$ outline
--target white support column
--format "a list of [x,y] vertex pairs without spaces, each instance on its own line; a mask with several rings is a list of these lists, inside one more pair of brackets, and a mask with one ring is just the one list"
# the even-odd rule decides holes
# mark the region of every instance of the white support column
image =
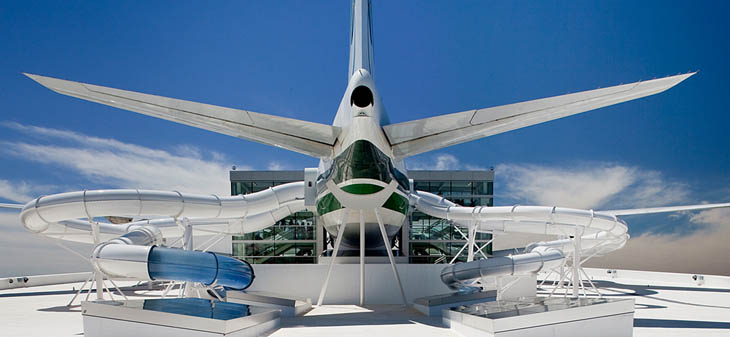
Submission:
[[474,247],[475,243],[476,227],[473,221],[472,220],[469,224],[468,231],[468,235],[467,239],[468,243],[468,253],[467,262],[470,262],[474,260]]
[[[103,293],[104,289],[103,280],[103,275],[101,271],[94,265],[94,273],[95,277],[96,289],[97,300],[103,300],[104,298]],[[88,220],[91,224],[92,233],[93,237],[94,245],[98,245],[100,242],[100,235],[99,224],[90,217],[89,216]],[[84,202],[84,207],[86,207],[85,204]]]
[[[183,249],[191,251],[193,250],[193,238],[192,227],[187,217],[184,217],[182,223],[184,227],[183,242]],[[180,296],[188,296],[191,290],[193,284],[190,282],[185,282],[182,290]]]
[[[321,289],[317,303],[317,306],[321,306],[328,286],[329,281],[333,268],[342,240],[347,222],[345,222],[340,224],[340,227],[338,231],[338,235],[336,239],[334,249],[329,265],[327,274],[324,282]],[[349,213],[346,209],[344,213]]]
[[359,212],[359,219],[360,225],[359,229],[360,243],[360,293],[359,291],[360,299],[359,304],[362,306],[364,303],[364,273],[365,251],[365,230],[364,225],[365,227],[364,216],[364,210],[360,209]]
[[579,291],[581,278],[580,271],[580,264],[581,258],[580,256],[582,231],[577,227],[576,228],[574,240],[575,247],[574,248],[572,277],[573,281],[573,287],[572,296],[576,299],[579,295]]
[[192,226],[191,226],[188,218],[186,217],[187,218],[183,218],[184,236],[183,235],[184,246],[184,250],[193,250],[193,243]]
[[408,305],[408,304],[401,281],[400,280],[390,245],[384,225],[379,213],[377,209],[374,210],[382,236],[384,244],[394,275],[395,279],[398,284],[401,294],[404,307]]

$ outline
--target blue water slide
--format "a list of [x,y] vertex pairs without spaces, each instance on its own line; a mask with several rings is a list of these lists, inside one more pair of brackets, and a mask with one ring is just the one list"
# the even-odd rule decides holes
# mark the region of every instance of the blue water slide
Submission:
[[171,280],[203,283],[207,285],[216,284],[230,289],[241,290],[248,288],[252,283],[255,276],[251,265],[247,262],[230,257],[210,252],[201,252],[153,246],[149,252],[147,265],[149,277],[154,280]]

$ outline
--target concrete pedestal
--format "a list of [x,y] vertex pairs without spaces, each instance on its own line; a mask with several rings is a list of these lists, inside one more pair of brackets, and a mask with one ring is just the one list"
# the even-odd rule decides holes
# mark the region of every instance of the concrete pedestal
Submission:
[[569,299],[571,298],[537,298],[532,300],[512,301],[498,301],[461,307],[443,311],[443,321],[444,325],[466,336],[498,337],[547,336],[563,337],[582,336],[610,336],[614,337],[633,336],[634,299],[611,300],[594,298]]
[[292,317],[302,315],[311,310],[312,306],[311,298],[299,298],[283,296],[276,294],[261,292],[257,292],[227,291],[226,296],[227,302],[251,305],[263,308],[269,308],[281,311],[281,317]]
[[489,291],[485,292],[478,292],[466,294],[454,293],[445,294],[425,297],[416,299],[413,305],[414,308],[425,315],[430,317],[441,316],[444,309],[492,301],[496,301],[496,291]]
[[171,299],[159,299],[116,301],[82,302],[82,308],[84,335],[89,337],[156,336],[186,337],[201,336],[231,336],[242,337],[262,335],[279,327],[280,321],[280,310],[260,309],[246,305],[193,298],[173,298]]

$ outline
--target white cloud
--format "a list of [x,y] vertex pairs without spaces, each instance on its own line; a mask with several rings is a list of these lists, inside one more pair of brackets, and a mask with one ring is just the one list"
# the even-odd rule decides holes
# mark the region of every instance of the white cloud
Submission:
[[[604,163],[594,163],[571,167],[557,167],[511,164],[498,166],[496,181],[504,188],[496,193],[528,204],[553,205],[581,208],[635,208],[682,204],[688,203],[690,191],[685,184],[669,181],[658,172],[620,165]],[[586,266],[609,268],[722,275],[730,275],[730,265],[725,260],[730,254],[730,246],[726,243],[730,234],[730,209],[714,209],[696,213],[690,212],[674,213],[673,220],[687,219],[683,229],[676,232],[645,232],[630,239],[624,248],[601,257],[591,259]],[[500,248],[523,247],[527,243],[550,238],[523,235],[507,235],[494,245]],[[652,228],[662,227],[655,224]]]
[[[456,170],[463,169],[465,166],[454,155],[442,153],[437,153],[439,154],[434,154],[432,158],[426,162],[415,160],[408,160],[407,165],[408,169],[417,170]],[[466,165],[466,167],[472,167],[466,169],[476,169],[478,166]]]
[[229,167],[224,156],[219,153],[206,153],[193,145],[181,145],[174,148],[173,152],[121,142],[117,140],[90,136],[71,131],[24,125],[15,123],[4,123],[3,125],[45,140],[56,140],[51,144],[43,144],[18,142],[4,143],[4,153],[20,158],[50,165],[58,165],[72,170],[94,182],[112,187],[176,190],[194,193],[212,193],[226,195],[229,191],[228,171]]
[[[56,240],[48,238],[26,231],[20,223],[17,212],[8,212],[0,211],[0,277],[35,275],[89,271],[91,268],[89,263],[59,247]],[[91,252],[91,245],[69,242],[62,242],[65,246],[76,251],[85,256],[89,256]]]
[[34,198],[31,194],[31,189],[30,185],[23,181],[16,183],[11,182],[6,180],[0,179],[0,199],[5,199],[21,203],[27,202]]
[[709,225],[718,229],[730,228],[730,208],[721,208],[719,209],[713,209],[702,211],[696,214],[690,216],[690,221],[697,224]]
[[502,188],[499,193],[502,197],[523,203],[543,205],[553,205],[586,209],[593,208],[635,208],[676,204],[687,200],[688,192],[685,185],[665,180],[659,172],[643,170],[638,168],[615,164],[601,163],[594,163],[568,167],[557,167],[534,165],[508,164],[498,165],[496,173],[498,185]]
[[273,161],[269,163],[267,168],[268,170],[277,171],[284,170],[286,169],[286,165],[285,165],[280,162],[276,161]]
[[715,209],[703,211],[689,216],[690,223],[702,226],[702,229],[683,235],[675,233],[646,233],[630,239],[624,248],[601,257],[589,261],[588,266],[594,266],[610,268],[630,269],[698,274],[723,275],[730,275],[730,266],[727,262],[727,258],[730,254],[730,246],[726,243],[730,235],[730,209]]

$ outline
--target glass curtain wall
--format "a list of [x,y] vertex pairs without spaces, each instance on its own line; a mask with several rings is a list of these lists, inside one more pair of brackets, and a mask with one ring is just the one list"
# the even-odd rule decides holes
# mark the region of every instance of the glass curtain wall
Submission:
[[[245,260],[252,264],[260,264],[264,263],[273,264],[307,264],[317,263],[316,244],[316,216],[311,212],[304,211],[296,213],[279,221],[273,226],[254,232],[232,237],[232,252],[234,257]],[[281,184],[291,181],[258,181],[235,181],[231,183],[231,195],[254,193]]]
[[[325,231],[317,230],[317,215],[311,212],[303,211],[288,217],[265,229],[243,235],[233,236],[232,252],[233,256],[253,264],[268,263],[318,263],[318,251],[325,250],[331,246]],[[452,261],[466,261],[468,251],[460,249],[466,244],[466,236],[447,220],[432,218],[415,210],[410,217],[412,225],[409,231],[406,227],[398,236],[399,247],[407,249],[399,250],[397,255],[407,255],[409,263],[448,263]],[[467,206],[493,206],[493,171],[409,171],[410,177],[414,179],[414,187],[418,190],[426,191],[440,195],[460,205]],[[231,171],[231,194],[234,195],[258,192],[277,185],[303,179],[303,171]],[[492,253],[492,245],[485,245],[491,238],[490,234],[478,233],[476,237],[477,244],[487,256]],[[475,251],[475,258],[483,258],[483,254]]]
[[[409,263],[438,263],[463,262],[467,260],[468,250],[463,248],[467,241],[465,229],[456,228],[450,221],[431,217],[415,210],[411,216],[411,225],[409,241]],[[493,181],[447,180],[414,180],[414,186],[416,190],[427,191],[442,196],[455,203],[464,206],[493,206]],[[477,247],[482,247],[481,252],[475,251],[475,259],[483,258],[490,255],[492,251],[492,245],[487,243],[492,238],[492,234],[482,233],[477,233],[475,242]]]

